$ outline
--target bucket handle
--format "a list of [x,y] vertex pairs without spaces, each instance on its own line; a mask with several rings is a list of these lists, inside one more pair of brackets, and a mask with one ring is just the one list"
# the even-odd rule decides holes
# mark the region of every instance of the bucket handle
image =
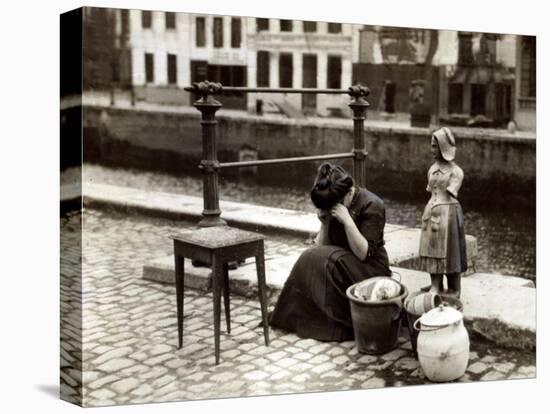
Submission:
[[395,316],[392,318],[394,321],[400,318],[402,315],[404,311],[404,310],[402,307],[395,303],[389,303],[389,305],[395,308],[396,308]]
[[[402,277],[400,273],[392,270],[392,274],[391,278],[395,280],[397,280],[397,282],[401,283]],[[396,275],[400,278],[398,279],[394,278],[394,275]]]
[[[392,319],[396,320],[401,317],[401,316],[403,312],[403,307],[394,303],[391,304],[397,308],[396,317],[395,317]],[[391,278],[401,284],[402,277],[400,273],[392,270],[391,272],[392,272]],[[397,278],[394,278],[394,276],[398,276],[398,280]]]

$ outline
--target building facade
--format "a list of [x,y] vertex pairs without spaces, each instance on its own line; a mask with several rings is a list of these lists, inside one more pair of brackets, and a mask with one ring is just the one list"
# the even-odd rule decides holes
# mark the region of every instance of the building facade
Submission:
[[[238,17],[206,15],[142,10],[119,10],[117,16],[117,27],[121,29],[126,26],[128,31],[127,42],[131,66],[131,84],[138,100],[170,104],[191,104],[194,98],[182,88],[200,80],[220,81],[227,86],[246,86],[247,49],[246,44],[246,28],[245,19]],[[246,109],[246,101],[244,97],[229,97],[226,106]]]
[[[515,36],[486,33],[452,32],[446,35],[454,46],[455,54],[440,60],[439,95],[439,112],[440,120],[452,124],[458,123],[459,125],[471,123],[488,126],[505,126],[514,118],[513,93],[514,95]],[[443,48],[451,49],[451,47],[443,44]]]
[[[351,84],[351,68],[357,52],[353,47],[353,37],[358,35],[359,26],[347,24],[222,16],[138,10],[119,10],[117,14],[117,33],[127,32],[127,45],[132,86],[138,100],[177,104],[192,104],[193,97],[181,90],[184,86],[203,80],[217,81],[226,86],[317,88],[348,88]],[[345,96],[333,95],[267,94],[235,94],[224,94],[224,107],[244,109],[257,113],[259,104],[262,111],[282,112],[295,117],[306,115],[338,115],[348,110],[349,99]]]
[[515,120],[519,128],[529,130],[536,131],[536,37],[532,36],[517,36],[516,41],[516,49],[515,88]]
[[515,120],[521,129],[534,130],[535,74],[534,38],[503,34],[463,32],[459,31],[388,28],[380,26],[365,26],[359,33],[359,60],[354,66],[354,79],[368,84],[372,91],[371,102],[377,112],[406,119],[409,111],[411,98],[411,86],[416,80],[424,84],[424,98],[431,110],[433,122],[453,125],[506,126],[510,120]]
[[[369,100],[373,117],[395,117],[408,120],[412,100],[422,100],[431,112],[432,122],[454,125],[478,124],[488,126],[504,126],[512,119],[523,129],[535,129],[536,92],[535,75],[535,37],[509,35],[288,20],[281,19],[207,15],[141,10],[116,10],[113,18],[103,9],[89,8],[96,11],[89,23],[109,21],[109,35],[115,39],[108,42],[108,47],[89,47],[90,61],[110,62],[102,65],[88,64],[92,72],[101,74],[100,86],[105,84],[110,72],[115,83],[121,86],[131,86],[137,99],[161,103],[191,105],[196,97],[184,91],[183,87],[202,80],[218,81],[225,86],[344,89],[355,83],[367,84],[372,92]],[[343,94],[333,95],[235,93],[223,95],[223,107],[247,110],[251,113],[278,112],[291,117],[316,116],[349,116],[349,97]],[[102,50],[115,51],[119,59],[104,58]],[[98,39],[97,26],[92,44]]]
[[[349,24],[256,18],[248,18],[248,85],[252,87],[342,89],[351,86],[351,72],[354,56],[353,37],[358,35],[359,26]],[[291,116],[312,115],[339,115],[348,112],[349,97],[342,95],[262,94],[249,94],[248,105],[249,112],[259,110],[258,105],[287,113]]]
[[123,72],[118,64],[128,57],[123,48],[122,34],[120,24],[120,18],[117,10],[106,8],[82,7],[82,25],[83,47],[82,53],[83,65],[83,85],[84,90],[108,89],[115,83],[119,84],[128,83],[130,74],[128,66]]

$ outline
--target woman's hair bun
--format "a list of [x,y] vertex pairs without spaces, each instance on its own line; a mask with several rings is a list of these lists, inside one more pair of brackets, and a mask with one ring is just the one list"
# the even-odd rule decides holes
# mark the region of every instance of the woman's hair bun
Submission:
[[318,190],[322,190],[328,187],[330,183],[329,179],[327,178],[320,178],[315,184],[315,188]]
[[333,167],[330,163],[324,163],[319,167],[318,172],[318,179],[330,177]]
[[333,165],[329,163],[323,163],[319,168],[315,182],[311,192],[311,199],[315,206],[320,209],[329,209],[342,200],[354,183],[352,178],[342,167]]

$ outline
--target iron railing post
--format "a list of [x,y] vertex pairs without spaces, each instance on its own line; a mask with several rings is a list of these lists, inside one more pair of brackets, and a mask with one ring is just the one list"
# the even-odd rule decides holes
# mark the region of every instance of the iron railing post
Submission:
[[369,105],[365,98],[370,94],[370,90],[366,86],[356,85],[349,88],[348,94],[353,98],[349,106],[353,112],[354,136],[354,146],[352,151],[354,155],[353,162],[353,176],[357,185],[364,188],[366,184],[366,155],[367,155],[365,139],[364,122],[366,118]]
[[202,214],[203,217],[198,224],[202,227],[207,227],[223,225],[227,223],[220,218],[221,212],[219,206],[218,183],[218,178],[219,162],[217,158],[217,148],[216,131],[217,123],[215,114],[223,105],[212,96],[220,93],[222,88],[221,84],[206,81],[193,85],[193,92],[199,94],[200,98],[194,103],[194,107],[200,111],[202,116],[201,122],[203,151],[202,152],[202,159],[199,166],[203,174],[203,202],[204,208]]

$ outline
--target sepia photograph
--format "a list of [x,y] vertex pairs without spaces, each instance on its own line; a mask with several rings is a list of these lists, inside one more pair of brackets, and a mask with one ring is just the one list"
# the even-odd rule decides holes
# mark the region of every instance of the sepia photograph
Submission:
[[271,15],[234,15],[147,9],[84,6],[59,14],[60,44],[59,393],[61,400],[87,407],[407,387],[535,379],[537,375],[537,38],[534,34],[378,25],[376,21],[352,22],[288,19]]

